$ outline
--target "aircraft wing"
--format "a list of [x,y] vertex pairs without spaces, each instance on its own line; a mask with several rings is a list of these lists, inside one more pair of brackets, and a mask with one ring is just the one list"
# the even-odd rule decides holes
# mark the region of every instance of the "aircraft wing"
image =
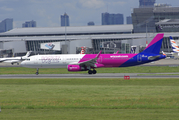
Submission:
[[28,59],[29,55],[30,57],[31,51],[28,51],[25,56],[20,57],[16,57],[2,58],[0,59],[0,63],[5,62],[13,62],[11,63],[16,62],[20,62],[25,60]]
[[3,62],[9,61],[9,62],[13,61],[11,62],[16,61],[22,60],[19,58],[2,58],[1,60],[0,58],[0,63]]
[[97,60],[99,57],[102,51],[100,51],[95,58],[94,58],[90,60],[78,63],[76,65],[84,66],[91,67],[95,67],[95,62],[96,64]]
[[0,59],[0,63],[6,61],[5,59]]

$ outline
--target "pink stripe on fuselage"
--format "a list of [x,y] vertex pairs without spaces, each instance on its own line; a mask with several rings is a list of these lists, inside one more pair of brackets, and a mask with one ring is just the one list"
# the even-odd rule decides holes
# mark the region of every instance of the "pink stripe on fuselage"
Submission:
[[[99,66],[104,67],[118,67],[135,56],[138,54],[100,54],[100,55],[97,61],[96,65],[100,64]],[[86,54],[79,62],[79,63],[83,62],[88,61],[95,58],[97,55],[98,54]],[[105,66],[102,66],[103,65]]]

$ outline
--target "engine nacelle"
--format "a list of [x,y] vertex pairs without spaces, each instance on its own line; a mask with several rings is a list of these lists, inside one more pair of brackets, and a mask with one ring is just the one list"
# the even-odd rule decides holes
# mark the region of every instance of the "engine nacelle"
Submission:
[[86,71],[86,69],[85,68],[78,65],[68,65],[67,67],[68,71],[75,71],[73,72],[78,71]]

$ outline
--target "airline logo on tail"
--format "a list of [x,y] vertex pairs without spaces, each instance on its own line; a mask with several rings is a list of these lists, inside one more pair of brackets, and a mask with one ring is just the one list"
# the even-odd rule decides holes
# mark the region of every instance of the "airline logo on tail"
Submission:
[[177,44],[171,36],[170,37],[170,42],[174,53],[175,52],[179,52],[179,48]]

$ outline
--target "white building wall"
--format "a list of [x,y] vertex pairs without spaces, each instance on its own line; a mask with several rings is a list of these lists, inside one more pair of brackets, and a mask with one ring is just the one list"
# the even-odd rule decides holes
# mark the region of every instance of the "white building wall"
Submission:
[[0,42],[0,49],[3,49],[3,42]]
[[13,49],[13,54],[18,53],[22,53],[27,52],[26,49],[25,45],[25,41],[14,41],[10,42],[4,42],[4,47],[3,45],[4,49],[4,50]]

